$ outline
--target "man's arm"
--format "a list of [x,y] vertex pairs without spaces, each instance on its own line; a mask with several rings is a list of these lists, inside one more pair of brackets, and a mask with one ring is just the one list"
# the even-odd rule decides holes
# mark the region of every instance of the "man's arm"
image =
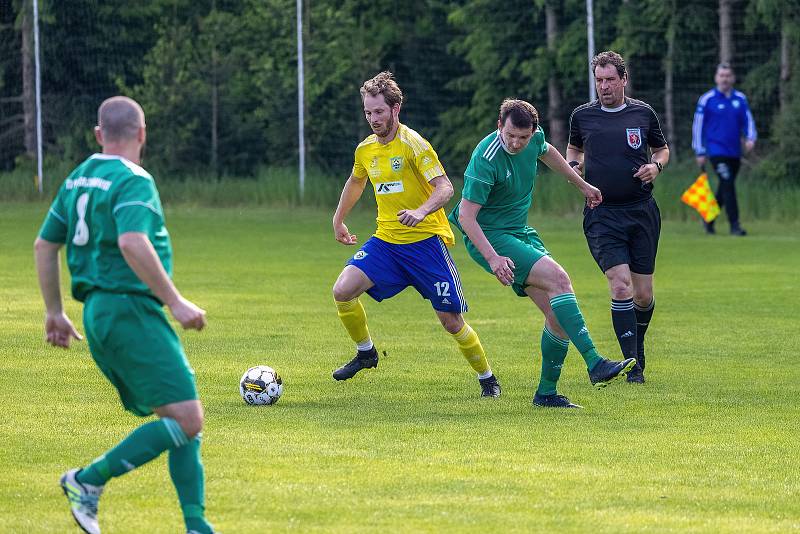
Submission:
[[669,160],[670,152],[668,146],[664,145],[665,146],[654,148],[651,147],[651,163],[642,165],[633,176],[640,179],[644,183],[652,183],[660,173],[664,166],[666,166]]
[[[552,170],[557,172],[566,178],[570,183],[578,188],[585,197],[587,204],[590,208],[594,208],[602,202],[602,196],[600,191],[595,187],[587,183],[567,162],[553,146],[547,143],[547,151],[538,158]],[[581,152],[581,160],[584,153]],[[568,147],[568,155],[570,149]]]
[[566,160],[569,162],[577,161],[579,163],[573,167],[578,174],[582,175],[584,166],[584,150],[572,144],[568,144],[566,152]]
[[47,342],[53,345],[68,348],[72,338],[79,340],[83,339],[63,310],[63,305],[60,287],[60,276],[59,253],[62,244],[48,241],[38,237],[34,244],[35,260],[40,288],[46,306],[45,329]]
[[744,147],[745,145],[745,150],[748,154],[754,148],[757,137],[757,133],[755,123],[747,99],[744,97],[745,125],[744,134],[745,138]]
[[194,329],[201,330],[206,324],[205,311],[183,297],[179,292],[165,271],[153,246],[146,234],[139,232],[125,232],[118,237],[118,246],[125,260],[137,276],[143,281],[156,297],[168,306],[173,316],[181,325],[185,329]]
[[398,212],[398,220],[404,225],[413,227],[418,225],[427,215],[443,207],[450,199],[454,192],[452,184],[446,175],[441,175],[434,178],[429,182],[434,188],[429,197],[419,208],[412,210],[405,209]]
[[340,242],[347,245],[354,245],[357,241],[357,236],[349,233],[348,227],[344,224],[344,220],[359,199],[363,192],[367,182],[367,178],[359,179],[351,174],[348,179],[342,191],[338,205],[333,218],[333,226],[335,239]]
[[477,215],[482,207],[481,205],[468,200],[462,197],[460,202],[458,219],[459,223],[469,239],[476,247],[487,262],[498,280],[504,285],[509,285],[513,282],[514,276],[513,270],[515,267],[514,262],[510,258],[498,255],[486,237],[485,234],[477,221]]
[[692,146],[696,156],[696,162],[701,169],[705,166],[706,160],[706,150],[703,144],[704,109],[704,104],[701,96],[701,98],[697,105],[693,119],[692,130]]

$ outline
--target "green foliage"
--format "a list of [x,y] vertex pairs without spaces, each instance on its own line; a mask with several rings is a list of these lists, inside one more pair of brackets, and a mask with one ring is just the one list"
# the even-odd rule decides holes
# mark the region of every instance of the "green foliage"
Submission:
[[[297,161],[297,74],[295,1],[287,0],[156,0],[134,3],[117,0],[71,2],[41,1],[45,152],[58,160],[77,161],[96,148],[91,130],[99,101],[120,91],[141,100],[148,116],[148,166],[161,176],[255,176],[263,166],[288,166]],[[499,102],[508,95],[528,99],[537,107],[548,135],[548,83],[554,81],[561,92],[561,107],[554,115],[567,118],[571,110],[587,100],[586,18],[584,0],[510,0],[502,5],[484,0],[423,0],[410,9],[362,0],[324,0],[304,3],[306,148],[311,165],[338,177],[349,172],[354,147],[369,131],[363,118],[358,90],[362,82],[384,68],[394,71],[405,94],[402,120],[431,140],[451,176],[461,175],[474,145],[494,126]],[[664,118],[666,46],[674,38],[672,96],[677,154],[689,155],[691,116],[698,97],[710,87],[718,54],[718,0],[594,1],[596,50],[617,49],[625,55],[631,71],[630,95],[648,101]],[[761,171],[772,180],[798,182],[794,167],[798,95],[800,2],[796,0],[746,0],[734,3],[737,45],[735,62],[739,86],[748,94],[760,132]],[[10,135],[2,128],[18,128],[21,109],[20,13],[27,0],[0,0],[0,169],[12,168],[23,149],[20,134]],[[778,110],[781,31],[791,36],[791,77],[785,110]],[[553,50],[547,48],[545,7],[554,12],[559,34]]]

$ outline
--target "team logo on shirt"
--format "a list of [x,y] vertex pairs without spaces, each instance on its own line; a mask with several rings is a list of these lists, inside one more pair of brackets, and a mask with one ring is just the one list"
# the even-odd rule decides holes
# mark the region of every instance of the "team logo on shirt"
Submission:
[[401,157],[391,157],[390,160],[391,167],[393,171],[398,172],[402,168],[403,158]]
[[641,128],[626,128],[627,138],[627,142],[630,147],[634,149],[638,149],[642,146],[641,133]]
[[732,106],[735,108],[739,108],[740,104],[741,103],[737,100],[733,100],[732,102]]
[[368,253],[362,250],[360,250],[353,256],[354,260],[360,260],[366,257]]

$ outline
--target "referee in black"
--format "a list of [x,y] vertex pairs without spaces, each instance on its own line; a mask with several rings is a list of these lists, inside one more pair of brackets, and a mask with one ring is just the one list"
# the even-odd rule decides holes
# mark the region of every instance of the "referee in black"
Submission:
[[598,99],[576,108],[570,118],[570,133],[567,157],[570,165],[583,172],[584,180],[601,190],[604,203],[593,209],[585,209],[583,227],[591,254],[607,278],[611,296],[611,312],[614,329],[624,357],[636,357],[637,365],[627,376],[628,382],[643,383],[645,363],[644,337],[654,310],[653,279],[661,222],[659,209],[652,195],[653,183],[669,160],[669,151],[656,114],[647,103],[624,96],[628,78],[624,59],[617,52],[607,51],[596,55],[591,62]]

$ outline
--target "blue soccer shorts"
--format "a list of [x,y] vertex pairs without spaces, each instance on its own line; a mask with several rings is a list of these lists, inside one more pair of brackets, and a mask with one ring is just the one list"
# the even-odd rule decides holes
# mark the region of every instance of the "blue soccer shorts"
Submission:
[[429,300],[436,311],[462,313],[468,309],[463,293],[459,274],[452,258],[443,241],[438,235],[411,244],[393,244],[372,236],[346,264],[359,268],[375,285],[367,290],[367,294],[378,302],[393,297],[409,286],[413,286],[424,299]]

